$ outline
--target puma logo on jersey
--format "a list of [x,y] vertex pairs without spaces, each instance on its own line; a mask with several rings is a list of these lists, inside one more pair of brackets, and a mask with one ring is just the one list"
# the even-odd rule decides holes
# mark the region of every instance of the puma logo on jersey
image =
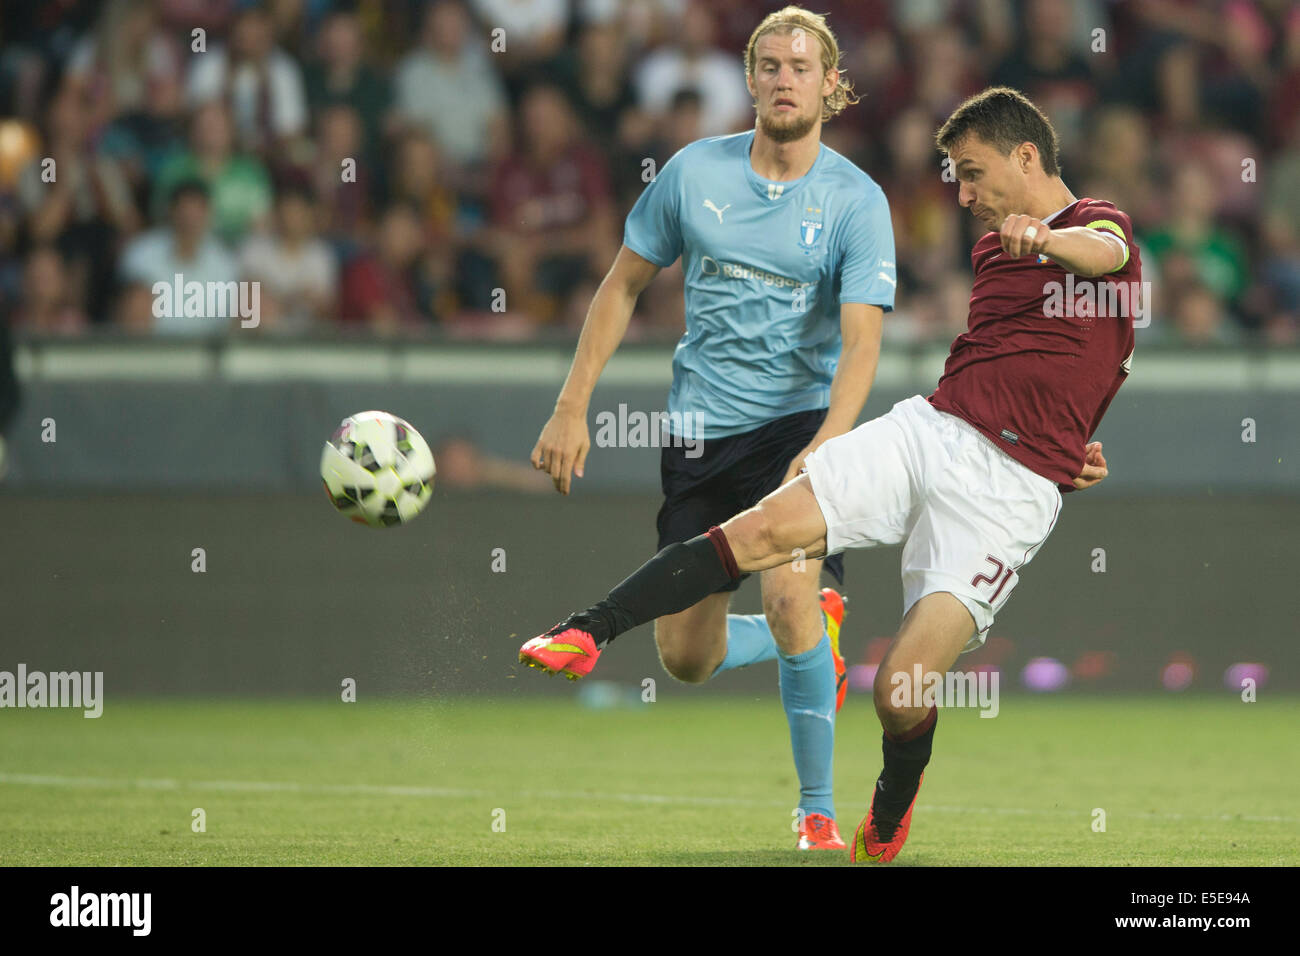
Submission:
[[705,199],[703,203],[704,206],[712,211],[717,215],[719,223],[722,224],[723,220],[723,214],[728,208],[729,210],[731,204],[728,204],[720,209],[709,199]]

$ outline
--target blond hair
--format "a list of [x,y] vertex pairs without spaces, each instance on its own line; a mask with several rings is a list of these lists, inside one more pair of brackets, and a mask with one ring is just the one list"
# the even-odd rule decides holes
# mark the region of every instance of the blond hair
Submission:
[[[744,63],[746,75],[752,77],[756,66],[755,51],[758,40],[766,34],[797,35],[801,33],[814,36],[820,43],[823,73],[839,68],[840,52],[836,38],[827,24],[825,16],[813,13],[801,7],[791,5],[767,15],[751,34],[745,50]],[[841,72],[836,87],[823,99],[821,119],[825,122],[859,100],[846,76]]]

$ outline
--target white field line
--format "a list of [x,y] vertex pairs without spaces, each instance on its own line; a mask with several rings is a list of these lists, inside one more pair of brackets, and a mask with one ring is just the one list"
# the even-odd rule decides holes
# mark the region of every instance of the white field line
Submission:
[[[293,792],[309,794],[361,794],[452,799],[502,798],[502,792],[474,789],[404,785],[350,784],[321,784],[278,781],[184,781],[168,778],[128,778],[43,775],[0,772],[0,784],[78,788],[162,790],[204,790],[222,792]],[[788,802],[739,798],[583,791],[521,790],[511,795],[524,799],[588,800],[651,804],[673,804],[695,806],[789,807]],[[1112,811],[1112,816],[1168,820],[1231,821],[1274,823],[1300,823],[1300,818],[1277,816]],[[953,806],[918,803],[918,809],[951,813],[974,814],[1087,817],[1087,812],[1052,809]]]

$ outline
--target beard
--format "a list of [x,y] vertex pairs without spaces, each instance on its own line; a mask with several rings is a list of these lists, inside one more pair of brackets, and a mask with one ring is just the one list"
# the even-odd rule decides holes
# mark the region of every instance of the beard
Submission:
[[784,118],[770,114],[759,117],[759,126],[765,136],[778,143],[787,143],[795,141],[804,137],[812,130],[816,122],[816,116],[795,116]]

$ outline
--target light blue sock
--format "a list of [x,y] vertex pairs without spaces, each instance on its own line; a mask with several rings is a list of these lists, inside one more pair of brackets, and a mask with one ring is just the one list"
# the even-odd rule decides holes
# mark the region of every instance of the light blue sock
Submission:
[[832,783],[834,724],[836,712],[836,683],[829,636],[825,634],[815,649],[790,657],[778,652],[781,696],[789,725],[795,766],[800,782],[800,807],[805,814],[816,812],[834,818]]
[[778,650],[766,618],[763,614],[747,615],[727,614],[727,651],[724,659],[714,672],[714,676],[727,670],[774,659],[778,656]]

